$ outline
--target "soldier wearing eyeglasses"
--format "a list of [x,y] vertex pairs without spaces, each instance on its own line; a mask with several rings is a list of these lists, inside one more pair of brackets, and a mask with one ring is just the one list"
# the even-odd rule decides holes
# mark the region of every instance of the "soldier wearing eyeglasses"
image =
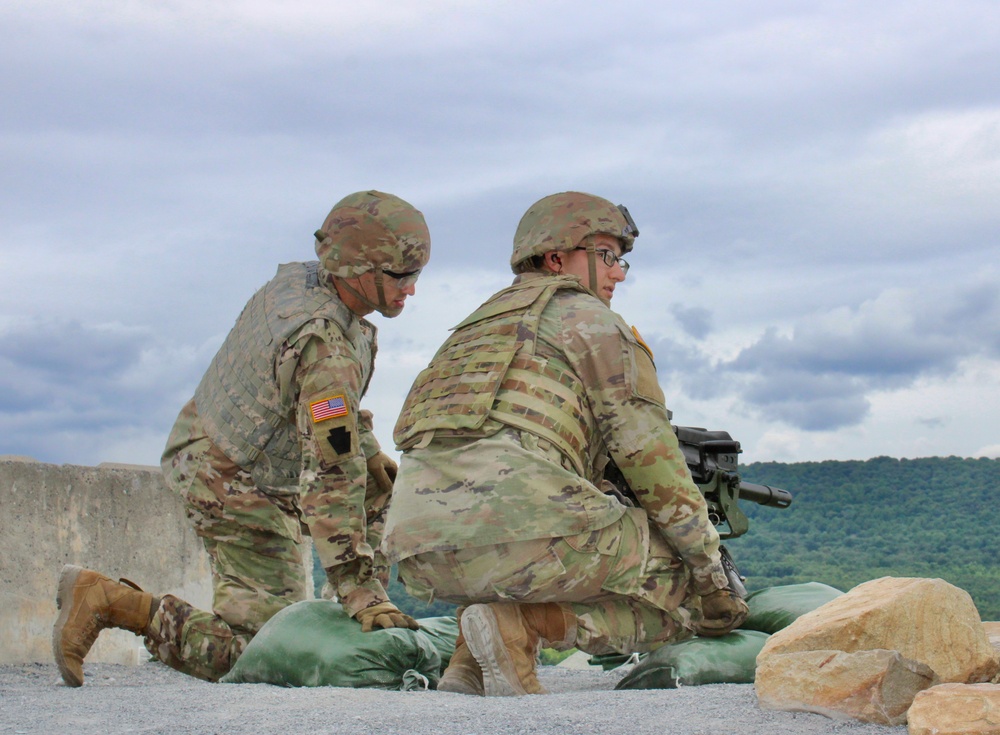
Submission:
[[[403,454],[383,544],[411,595],[457,603],[461,634],[438,689],[487,696],[544,693],[535,671],[538,647],[575,648],[594,654],[643,652],[696,634],[721,636],[740,623],[747,613],[746,603],[731,591],[719,555],[719,538],[677,444],[649,348],[610,307],[616,286],[625,279],[629,267],[622,257],[631,251],[638,231],[627,209],[599,197],[575,191],[542,198],[528,209],[517,228],[511,262],[515,283],[493,296],[460,324],[411,387],[393,435]],[[610,457],[617,465],[640,504],[634,508],[602,478]]]
[[423,214],[402,199],[380,191],[351,193],[335,205],[314,240],[318,261],[285,264],[248,302],[174,426],[161,461],[166,484],[185,499],[188,514],[209,555],[214,581],[213,611],[200,610],[174,595],[155,596],[78,566],[64,567],[56,596],[60,611],[53,634],[54,654],[65,682],[72,687],[83,684],[83,660],[102,629],[116,626],[143,636],[150,653],[175,669],[213,682],[226,674],[259,629],[278,611],[307,596],[312,557],[304,558],[303,534],[310,535],[330,586],[346,612],[362,623],[362,629],[418,626],[391,603],[387,593],[389,566],[378,548],[397,466],[381,449],[372,432],[371,414],[359,408],[375,367],[376,327],[363,317],[375,311],[391,318],[401,313],[430,254],[430,238]]

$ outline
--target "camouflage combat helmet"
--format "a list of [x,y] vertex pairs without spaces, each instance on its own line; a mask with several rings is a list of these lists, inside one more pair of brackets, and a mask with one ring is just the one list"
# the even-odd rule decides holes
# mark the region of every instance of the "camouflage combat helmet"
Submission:
[[607,234],[620,239],[623,254],[630,252],[638,232],[634,222],[625,207],[613,205],[610,201],[593,195],[579,192],[564,192],[545,197],[534,203],[522,217],[515,234],[511,265],[515,273],[519,272],[518,266],[530,258],[552,251],[570,251],[581,245],[588,236],[596,234]]
[[320,230],[316,230],[316,252],[322,267],[335,277],[346,279],[355,278],[374,269],[378,303],[352,288],[347,288],[369,306],[388,316],[396,316],[386,304],[382,287],[386,273],[398,278],[401,273],[413,279],[430,259],[430,235],[422,213],[407,202],[393,195],[377,191],[367,191],[350,194],[335,204]]

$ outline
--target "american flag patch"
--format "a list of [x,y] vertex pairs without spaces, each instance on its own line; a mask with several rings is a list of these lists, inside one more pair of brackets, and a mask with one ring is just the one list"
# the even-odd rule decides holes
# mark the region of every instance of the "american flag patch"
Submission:
[[314,424],[329,419],[348,415],[348,409],[344,395],[339,395],[329,398],[314,402],[310,404],[310,411]]

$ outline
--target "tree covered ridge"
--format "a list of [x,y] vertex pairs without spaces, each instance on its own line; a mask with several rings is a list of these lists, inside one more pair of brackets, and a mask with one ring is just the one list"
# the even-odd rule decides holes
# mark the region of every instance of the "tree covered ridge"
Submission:
[[1000,520],[995,512],[1000,491],[1000,459],[945,457],[902,459],[879,457],[864,461],[832,461],[783,464],[774,462],[752,463],[740,468],[743,480],[780,487],[794,494],[792,506],[783,510],[741,503],[751,522],[748,534],[727,543],[751,589],[816,580],[846,590],[862,582],[885,576],[941,578],[969,592],[985,620],[1000,620]]
[[[970,593],[984,620],[1000,620],[1000,519],[995,511],[1000,497],[1000,459],[970,459],[957,457],[910,459],[879,457],[865,461],[833,461],[794,463],[751,463],[740,468],[743,480],[787,489],[795,498],[788,509],[765,508],[748,501],[741,504],[750,519],[749,533],[727,543],[751,591],[770,586],[819,581],[845,591],[863,582],[885,576],[942,578]],[[438,600],[427,604],[408,595],[393,573],[389,593],[396,605],[416,618],[454,614],[455,606]],[[325,576],[317,561],[314,570],[317,594]]]

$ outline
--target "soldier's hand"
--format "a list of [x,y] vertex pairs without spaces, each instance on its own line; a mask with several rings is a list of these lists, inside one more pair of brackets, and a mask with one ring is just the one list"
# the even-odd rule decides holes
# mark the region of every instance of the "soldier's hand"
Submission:
[[380,451],[367,460],[367,470],[369,475],[375,482],[380,491],[384,493],[391,493],[398,469],[396,462],[391,457]]
[[369,632],[376,628],[408,628],[414,630],[420,629],[416,620],[402,612],[390,602],[383,602],[357,612],[354,617],[362,626],[362,632]]
[[694,628],[699,636],[716,637],[727,634],[744,622],[749,614],[749,608],[746,602],[733,591],[727,588],[717,590],[701,598],[703,618]]

